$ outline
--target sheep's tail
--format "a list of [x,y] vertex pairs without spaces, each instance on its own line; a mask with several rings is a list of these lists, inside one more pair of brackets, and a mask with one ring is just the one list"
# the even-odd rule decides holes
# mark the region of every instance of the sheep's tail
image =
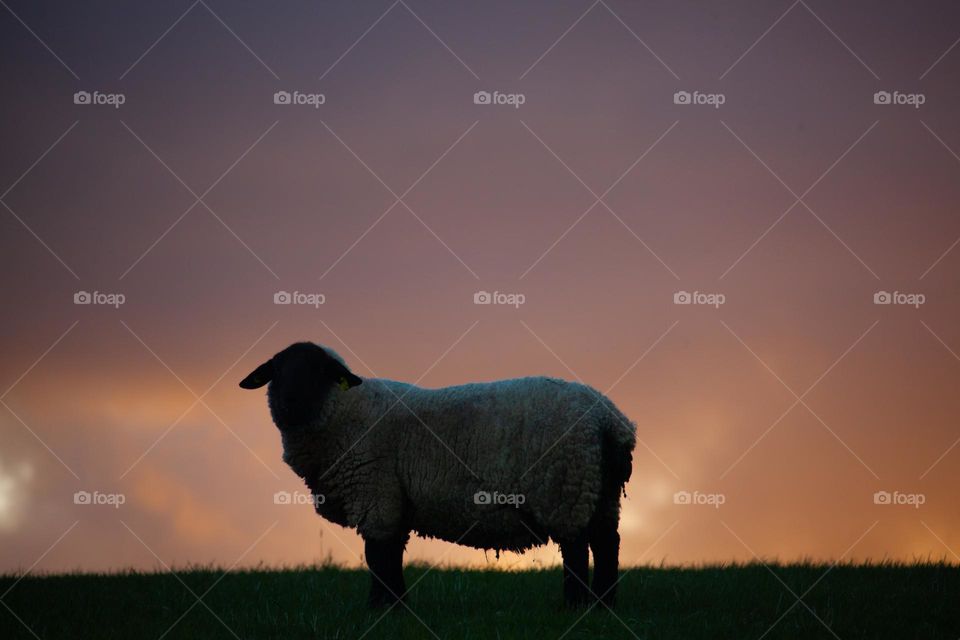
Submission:
[[606,492],[611,492],[615,495],[619,495],[623,490],[632,473],[632,453],[636,443],[636,426],[614,406],[611,401],[604,399],[606,406],[604,410],[605,415],[603,423],[605,427],[602,434],[601,451],[604,475],[604,481]]

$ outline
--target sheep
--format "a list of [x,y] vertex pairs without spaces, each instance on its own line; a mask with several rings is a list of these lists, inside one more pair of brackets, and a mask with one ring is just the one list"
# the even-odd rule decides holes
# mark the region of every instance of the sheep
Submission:
[[[371,581],[369,606],[394,606],[407,593],[402,572],[403,553],[411,533],[481,549],[523,551],[551,540],[559,544],[563,561],[562,593],[566,606],[580,606],[593,601],[613,606],[618,576],[620,498],[631,472],[636,426],[604,396],[587,385],[546,377],[530,377],[431,389],[396,381],[356,376],[332,349],[301,341],[274,355],[240,382],[243,389],[257,389],[269,383],[267,394],[270,414],[282,437],[283,459],[310,489],[317,514],[334,523],[356,529],[363,539]],[[595,557],[592,587],[588,587],[588,547]]]

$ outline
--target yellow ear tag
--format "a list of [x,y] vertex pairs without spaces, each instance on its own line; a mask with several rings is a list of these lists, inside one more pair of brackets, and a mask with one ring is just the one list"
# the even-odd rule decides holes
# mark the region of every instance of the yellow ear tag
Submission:
[[346,391],[350,388],[346,378],[342,376],[339,382],[339,386],[341,390]]

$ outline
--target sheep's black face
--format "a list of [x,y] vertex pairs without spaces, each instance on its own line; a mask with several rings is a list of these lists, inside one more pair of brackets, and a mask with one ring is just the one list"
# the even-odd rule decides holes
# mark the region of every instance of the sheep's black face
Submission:
[[362,383],[362,379],[356,376],[341,362],[320,346],[310,343],[296,343],[277,354],[246,377],[240,384],[241,388],[252,389],[259,388],[268,383],[268,401],[274,422],[281,431],[298,429],[317,419],[329,394],[337,387],[346,390]]

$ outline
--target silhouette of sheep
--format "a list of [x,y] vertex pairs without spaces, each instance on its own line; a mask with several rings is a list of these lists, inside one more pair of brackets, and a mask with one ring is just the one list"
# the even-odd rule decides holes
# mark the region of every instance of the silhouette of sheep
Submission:
[[[337,353],[312,343],[295,343],[260,366],[239,384],[249,390],[269,384],[267,396],[271,415],[282,436],[284,460],[305,482],[314,496],[317,513],[332,522],[356,529],[365,541],[365,557],[371,574],[370,605],[391,605],[404,595],[402,556],[411,532],[481,549],[522,551],[552,540],[559,544],[563,559],[563,590],[565,603],[574,607],[595,598],[613,605],[618,571],[620,496],[631,472],[636,427],[604,396],[585,385],[542,376],[430,389],[386,379],[362,379],[351,372]],[[588,545],[595,559],[592,589],[588,587]]]

